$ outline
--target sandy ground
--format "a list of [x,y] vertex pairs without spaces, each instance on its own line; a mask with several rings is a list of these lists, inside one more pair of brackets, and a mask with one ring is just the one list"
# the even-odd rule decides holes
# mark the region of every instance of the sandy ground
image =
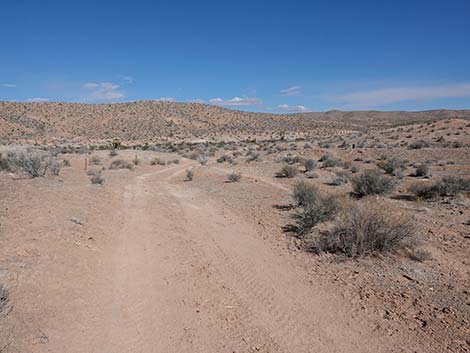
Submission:
[[[0,222],[0,280],[10,288],[10,299],[1,322],[0,352],[108,352],[441,352],[445,347],[428,339],[413,326],[390,325],[373,310],[365,310],[363,302],[354,301],[349,288],[327,281],[316,271],[310,255],[295,253],[279,231],[287,216],[272,208],[288,197],[291,185],[245,170],[242,183],[224,184],[224,175],[230,168],[217,165],[196,168],[195,181],[183,182],[185,169],[195,166],[196,162],[183,159],[179,165],[149,166],[143,153],[144,165],[134,170],[105,171],[105,186],[91,185],[84,171],[84,156],[71,156],[72,167],[64,169],[60,177],[25,179],[9,176],[1,179],[2,207]],[[349,274],[357,276],[355,264]]]

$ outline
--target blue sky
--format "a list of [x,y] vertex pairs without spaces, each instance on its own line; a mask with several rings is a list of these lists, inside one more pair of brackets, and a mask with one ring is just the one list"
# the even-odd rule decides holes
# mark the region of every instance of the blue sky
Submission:
[[389,1],[370,0],[366,1],[232,1],[87,1],[26,1],[16,0],[2,2],[0,17],[0,100],[89,102],[95,103],[161,99],[181,101],[201,101],[236,109],[279,112],[374,109],[385,110],[419,110],[439,108],[470,109],[470,1],[399,0]]

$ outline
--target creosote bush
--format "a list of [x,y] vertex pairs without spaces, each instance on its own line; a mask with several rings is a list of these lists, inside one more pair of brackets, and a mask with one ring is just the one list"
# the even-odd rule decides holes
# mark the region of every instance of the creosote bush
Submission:
[[305,171],[307,172],[311,171],[316,168],[316,163],[315,161],[311,159],[307,159],[304,163]]
[[326,252],[331,253],[340,253],[350,257],[357,257],[375,253],[380,253],[398,250],[404,248],[413,248],[417,242],[416,239],[416,227],[412,218],[402,214],[396,214],[380,205],[376,204],[368,205],[357,203],[343,210],[336,219],[331,230],[317,234],[312,238],[308,248],[312,251],[318,253]]
[[294,166],[288,165],[286,165],[282,167],[281,170],[276,173],[276,177],[283,178],[292,178],[296,176],[298,172],[298,169]]
[[304,182],[300,182],[295,185],[293,190],[292,197],[296,205],[303,207],[314,203],[318,195],[318,189],[314,185]]
[[241,173],[233,172],[227,175],[227,180],[230,182],[238,182],[241,178]]
[[314,226],[321,222],[331,220],[338,212],[341,206],[337,198],[319,193],[318,189],[314,185],[302,182],[297,184],[294,188],[292,196],[297,205],[301,206],[301,210],[297,211],[293,216],[296,223],[296,230],[300,235],[304,235],[312,230]]
[[134,165],[133,164],[129,162],[124,160],[119,159],[111,162],[109,169],[127,169],[132,170],[134,169]]
[[384,194],[390,193],[394,189],[395,185],[395,180],[376,171],[368,170],[358,177],[353,177],[351,180],[353,188],[353,192],[356,196],[361,197],[369,195]]

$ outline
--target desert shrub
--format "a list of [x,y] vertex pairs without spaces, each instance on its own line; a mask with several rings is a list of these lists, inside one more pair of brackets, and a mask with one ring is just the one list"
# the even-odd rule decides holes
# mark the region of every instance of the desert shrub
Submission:
[[298,156],[286,155],[288,156],[284,156],[277,161],[280,162],[284,162],[288,164],[293,164],[303,162],[303,158]]
[[216,161],[217,163],[221,163],[228,162],[231,158],[231,157],[226,155],[224,155],[220,156],[219,159],[218,157]]
[[454,196],[460,193],[470,193],[470,179],[466,179],[459,177],[445,176],[440,180],[434,183],[416,184],[410,186],[409,191],[414,194],[417,198],[426,199],[431,199],[439,197],[450,196]]
[[302,207],[301,211],[296,212],[293,216],[296,224],[296,230],[300,235],[304,235],[308,233],[319,223],[333,219],[340,209],[342,207],[336,197],[322,195],[313,190],[314,194],[309,196],[305,195],[304,201],[306,204]]
[[186,172],[185,181],[192,181],[194,176],[194,174],[193,170],[189,169],[187,169]]
[[32,177],[42,177],[46,174],[54,160],[50,154],[43,151],[31,150],[26,150],[24,151],[10,152],[7,157],[8,159],[8,168],[13,171],[21,171],[26,173]]
[[430,173],[428,165],[424,164],[421,164],[416,167],[415,176],[418,177],[427,177],[431,174]]
[[61,162],[57,160],[53,160],[51,163],[49,168],[52,175],[58,176],[60,173],[61,168],[62,170],[63,165],[63,161]]
[[425,148],[429,147],[429,143],[423,140],[417,140],[419,141],[415,141],[409,144],[408,148],[411,149],[418,149]]
[[93,174],[90,178],[90,182],[93,184],[95,184],[102,185],[104,183],[104,179],[99,173],[94,175]]
[[62,162],[63,167],[70,167],[71,165],[70,161],[67,159],[63,159]]
[[343,166],[343,161],[340,159],[327,155],[322,161],[322,168],[333,167]]
[[134,165],[133,164],[129,162],[124,160],[119,159],[111,162],[109,169],[127,169],[132,170],[134,169]]
[[367,170],[363,174],[358,177],[352,178],[352,183],[353,191],[355,195],[361,197],[369,195],[380,194],[385,194],[390,192],[394,189],[395,181],[391,178],[381,174],[376,171]]
[[348,177],[345,173],[341,173],[339,172],[334,174],[336,175],[335,177],[330,183],[330,185],[337,186],[339,186],[348,183]]
[[0,284],[0,313],[3,312],[8,305],[9,299],[9,292],[7,288],[4,285]]
[[305,169],[306,172],[311,171],[316,168],[316,163],[315,161],[311,159],[308,159],[304,161],[304,165]]
[[93,156],[91,156],[90,160],[90,164],[93,165],[101,165],[102,161],[101,163],[101,158],[95,155]]
[[246,162],[260,161],[260,153],[254,151],[250,151],[247,156]]
[[355,174],[356,173],[360,170],[359,169],[357,166],[351,166],[350,171]]
[[163,166],[167,164],[167,162],[166,161],[161,159],[157,157],[153,158],[150,162],[150,165],[163,165]]
[[276,176],[280,178],[292,178],[296,176],[298,172],[298,170],[296,167],[288,165],[286,165],[282,167],[281,170],[276,173]]
[[308,172],[305,174],[307,178],[311,179],[315,179],[319,178],[319,175],[316,173],[312,171]]
[[141,162],[141,161],[138,157],[137,155],[136,155],[132,162],[134,162],[132,163],[136,166],[140,164]]
[[296,204],[296,205],[304,207],[315,202],[315,201],[318,196],[318,189],[314,185],[304,182],[300,182],[295,185],[293,190],[292,197]]
[[179,159],[175,159],[171,161],[173,164],[179,164],[180,162],[180,160]]
[[374,253],[378,253],[392,251],[407,247],[412,247],[416,242],[416,226],[412,219],[401,214],[396,214],[376,204],[368,205],[356,204],[344,210],[337,218],[331,230],[314,236],[309,247],[312,251],[319,253],[323,252],[336,253],[341,253],[351,257],[356,257]]
[[193,152],[189,155],[189,159],[193,160],[197,160],[200,156],[200,153],[194,152]]
[[431,253],[428,251],[420,249],[415,250],[411,251],[409,255],[412,260],[419,262],[423,262],[431,259],[432,257]]
[[406,168],[404,162],[399,159],[395,157],[391,158],[387,159],[378,163],[377,164],[378,167],[382,169],[388,174],[393,175],[397,175]]
[[227,180],[230,182],[238,182],[241,178],[241,173],[233,172],[227,175]]
[[207,165],[209,158],[205,155],[199,155],[201,156],[197,157],[197,161],[199,162],[201,166],[203,166]]

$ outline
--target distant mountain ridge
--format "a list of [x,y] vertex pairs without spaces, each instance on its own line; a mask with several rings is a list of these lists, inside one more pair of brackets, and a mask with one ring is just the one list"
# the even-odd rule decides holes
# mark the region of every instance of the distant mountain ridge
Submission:
[[153,101],[137,101],[136,102],[105,104],[62,103],[58,102],[32,103],[0,102],[0,142],[7,143],[30,141],[50,142],[59,140],[96,141],[117,138],[126,141],[156,142],[166,140],[218,139],[265,138],[282,135],[313,135],[334,134],[340,131],[350,131],[455,118],[470,119],[470,110],[436,110],[417,112],[360,111],[345,112],[336,110],[332,111],[290,114],[257,113],[226,109],[208,104]]

